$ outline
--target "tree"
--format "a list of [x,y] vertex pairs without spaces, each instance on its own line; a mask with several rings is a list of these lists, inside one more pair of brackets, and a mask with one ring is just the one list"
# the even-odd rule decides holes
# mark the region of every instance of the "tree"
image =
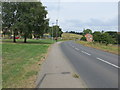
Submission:
[[120,44],[120,33],[118,33],[118,44]]
[[99,31],[95,31],[93,34],[93,39],[95,42],[99,42],[99,44],[102,40],[101,39],[102,33]]
[[63,33],[61,28],[59,26],[55,25],[56,26],[50,27],[50,35],[54,37],[61,37],[62,33]]
[[107,45],[109,44],[113,44],[114,42],[114,38],[110,35],[108,34],[110,33],[105,32],[95,31],[93,34],[93,38],[95,42],[103,43]]
[[[32,7],[32,11],[34,12],[33,17],[33,22],[34,20],[33,25],[35,29],[33,31],[34,36],[36,37],[40,37],[41,36],[42,37],[45,32],[47,32],[49,24],[49,19],[46,19],[46,16],[48,12],[44,9],[47,7],[42,6],[42,3],[33,3],[37,5],[34,5],[37,7],[33,9]],[[34,16],[34,14],[35,14],[35,15]]]
[[113,38],[107,33],[103,33],[101,37],[102,43],[105,43],[106,45],[114,43],[113,42]]
[[28,2],[30,3],[24,3],[26,2],[22,3],[19,3],[19,7],[18,5],[19,11],[17,12],[21,13],[19,18],[19,22],[17,24],[18,28],[19,26],[19,31],[22,37],[23,35],[24,39],[24,43],[28,42],[27,41],[27,39],[32,33],[32,31],[34,27],[32,25],[34,20],[33,19],[33,14],[32,16],[33,12],[31,9],[32,8],[36,8],[34,7],[33,7],[32,3]]
[[87,29],[83,31],[83,35],[90,34],[92,34],[92,30],[88,29]]
[[114,43],[117,44],[118,42],[118,33],[115,31],[108,31],[105,33],[108,33],[114,40],[113,44]]
[[36,36],[42,36],[46,31],[44,30],[48,27],[49,23],[47,18],[46,20],[47,11],[45,9],[46,7],[41,4],[43,3],[39,2],[5,2],[7,3],[3,3],[3,10],[2,14],[3,20],[3,29],[4,27],[11,28],[12,28],[12,30],[14,34],[14,42],[16,42],[15,39],[16,34],[18,33],[22,36],[24,37],[24,41],[25,43],[27,42],[27,38],[31,36],[33,33]]
[[7,30],[10,30],[11,27],[12,30],[10,31],[12,31],[14,36],[13,41],[14,42],[16,42],[15,38],[17,31],[16,24],[18,21],[18,16],[19,16],[17,12],[18,10],[17,5],[18,7],[18,2],[3,2],[2,7],[2,26],[3,26],[2,30],[4,30],[4,28],[7,28]]

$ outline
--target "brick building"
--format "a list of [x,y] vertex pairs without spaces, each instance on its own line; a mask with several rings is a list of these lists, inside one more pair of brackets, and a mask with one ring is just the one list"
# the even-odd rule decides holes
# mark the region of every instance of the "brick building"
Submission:
[[86,34],[85,36],[87,41],[90,42],[94,41],[93,40],[93,35],[89,34]]

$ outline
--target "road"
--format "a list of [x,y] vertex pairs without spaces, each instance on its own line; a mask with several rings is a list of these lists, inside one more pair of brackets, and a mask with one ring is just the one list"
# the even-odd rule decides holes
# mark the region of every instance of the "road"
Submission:
[[64,54],[68,59],[70,63],[72,63],[73,66],[76,70],[80,76],[84,81],[86,84],[88,88],[118,88],[118,70],[120,67],[118,67],[118,55],[116,55],[102,51],[92,48],[83,46],[84,45],[77,44],[72,41],[67,41],[69,42],[65,42],[61,44],[61,49]]
[[[75,43],[74,41],[68,41],[64,42],[58,42],[53,45],[50,51],[46,60],[43,64],[41,69],[36,83],[37,87],[42,88],[118,88],[118,69],[120,68],[118,65],[118,55],[113,54],[102,51],[92,48],[83,46],[83,45]],[[80,76],[80,78],[75,78],[74,79],[73,74],[76,74]]]

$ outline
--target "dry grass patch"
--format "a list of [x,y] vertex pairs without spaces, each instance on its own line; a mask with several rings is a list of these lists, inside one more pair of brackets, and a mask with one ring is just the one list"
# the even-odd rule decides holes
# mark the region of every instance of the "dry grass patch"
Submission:
[[113,45],[111,44],[106,46],[105,44],[101,44],[92,42],[81,41],[77,41],[75,42],[81,44],[85,46],[94,48],[108,52],[115,54],[119,55],[117,54],[120,54],[118,52],[120,51],[118,45]]
[[72,40],[79,39],[83,36],[81,35],[69,33],[63,33],[62,36],[63,39],[66,40]]

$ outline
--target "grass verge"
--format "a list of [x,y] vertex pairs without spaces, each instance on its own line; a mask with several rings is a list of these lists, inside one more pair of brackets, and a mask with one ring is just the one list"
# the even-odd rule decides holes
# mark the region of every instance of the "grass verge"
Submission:
[[[18,43],[4,42],[3,41],[2,48],[2,56],[3,56],[2,61],[3,65],[2,63],[3,74],[2,72],[3,84],[3,88],[33,88],[35,87],[35,83],[38,72],[39,72],[41,63],[45,57],[49,47],[53,42],[50,40],[28,40],[28,43],[21,43],[21,41],[18,41]],[[6,40],[9,41],[11,40]]]
[[[76,43],[78,43],[88,47],[96,48],[96,49],[102,50],[107,52],[110,52],[110,53],[117,54],[118,55],[119,54],[120,55],[120,53],[119,52],[120,50],[118,49],[118,46],[117,45],[107,45],[107,46],[105,44],[94,43],[94,42],[86,42],[86,41],[76,41]],[[119,50],[119,51],[118,51]]]

